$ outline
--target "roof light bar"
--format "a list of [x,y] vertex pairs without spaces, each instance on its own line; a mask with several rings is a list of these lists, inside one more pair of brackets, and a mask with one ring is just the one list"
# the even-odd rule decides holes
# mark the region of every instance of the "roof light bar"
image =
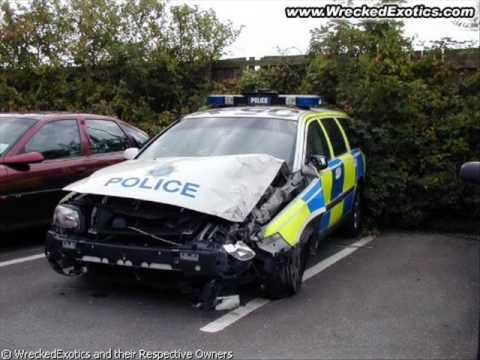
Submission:
[[[306,108],[319,107],[321,104],[321,99],[319,96],[313,95],[280,95],[282,98],[283,96],[286,98],[285,103],[286,101],[286,105],[295,106],[302,108]],[[289,102],[294,102],[294,104],[290,105]]]
[[280,95],[273,93],[251,93],[253,94],[237,95],[209,95],[207,101],[208,105],[215,107],[238,106],[263,106],[280,105],[293,106],[306,109],[309,109],[313,107],[319,107],[322,103],[320,97],[315,95]]

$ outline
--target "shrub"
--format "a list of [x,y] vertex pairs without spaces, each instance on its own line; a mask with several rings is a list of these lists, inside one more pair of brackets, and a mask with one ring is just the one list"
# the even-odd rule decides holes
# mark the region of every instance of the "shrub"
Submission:
[[240,32],[229,21],[219,21],[214,12],[184,5],[166,7],[165,1],[151,0],[122,1],[110,0],[33,0],[29,3],[0,1],[0,111],[63,110],[85,111],[118,116],[153,132],[166,125],[177,115],[195,110],[202,104],[211,87],[210,70],[212,64],[222,56],[226,47],[234,41]]
[[[314,93],[322,96],[333,105],[347,112],[354,119],[355,131],[367,156],[368,178],[366,189],[367,208],[372,225],[416,227],[436,219],[471,218],[478,217],[479,197],[471,195],[472,189],[464,185],[458,177],[459,168],[464,161],[478,159],[480,147],[480,101],[479,73],[460,73],[454,68],[443,63],[435,48],[419,60],[414,55],[410,41],[403,36],[401,23],[390,21],[367,21],[354,25],[340,20],[313,31],[306,71],[301,84],[292,80],[293,88],[288,88],[290,92]],[[245,72],[239,82],[240,88],[270,87],[275,89],[276,84],[288,84],[293,77],[288,71],[261,70]],[[288,90],[279,86],[282,91]]]

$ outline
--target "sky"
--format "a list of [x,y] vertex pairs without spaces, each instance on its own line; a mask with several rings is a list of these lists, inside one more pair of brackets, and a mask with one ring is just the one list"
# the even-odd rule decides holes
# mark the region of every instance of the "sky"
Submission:
[[[231,20],[235,26],[244,26],[243,30],[235,43],[227,49],[227,53],[223,58],[248,57],[260,57],[278,54],[281,48],[281,53],[296,54],[305,54],[308,49],[311,29],[318,27],[326,23],[327,19],[286,19],[285,14],[285,6],[323,6],[328,3],[334,3],[334,0],[326,1],[320,0],[177,0],[171,0],[171,5],[185,4],[196,5],[204,9],[212,8],[221,20]],[[405,19],[405,35],[414,38],[414,45],[419,46],[422,42],[426,43],[446,37],[460,41],[469,40],[478,42],[480,37],[479,32],[464,29],[454,24],[452,19]],[[478,7],[478,0],[408,0],[407,5],[423,4],[430,6],[471,6]],[[369,2],[358,0],[359,4]]]

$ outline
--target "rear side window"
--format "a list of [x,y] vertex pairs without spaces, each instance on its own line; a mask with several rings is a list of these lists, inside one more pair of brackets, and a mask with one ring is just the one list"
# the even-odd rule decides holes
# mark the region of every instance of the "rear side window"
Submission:
[[91,142],[91,149],[92,153],[97,154],[115,152],[124,151],[128,146],[128,138],[118,125],[114,121],[104,120],[87,120],[85,121]]
[[142,131],[139,130],[129,126],[122,125],[123,130],[133,139],[139,148],[141,148],[149,139],[148,135]]
[[328,147],[324,134],[318,122],[313,120],[308,126],[307,135],[306,160],[307,162],[311,155],[323,155],[329,158],[329,154]]
[[358,148],[359,146],[359,139],[358,133],[355,128],[353,120],[348,118],[337,118],[338,123],[339,122],[343,129],[346,135],[351,148]]
[[25,153],[34,152],[38,152],[42,154],[45,159],[55,159],[81,156],[81,143],[78,125],[76,120],[61,120],[57,121],[49,122],[36,133],[26,145],[24,151]]
[[335,157],[336,156],[339,156],[347,152],[347,147],[342,133],[336,121],[332,118],[321,119],[331,141]]

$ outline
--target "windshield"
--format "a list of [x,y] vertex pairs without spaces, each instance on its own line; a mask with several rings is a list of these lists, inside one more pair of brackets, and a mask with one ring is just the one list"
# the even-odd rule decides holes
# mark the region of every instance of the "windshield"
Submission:
[[162,157],[191,157],[247,154],[268,154],[283,160],[291,167],[293,160],[297,123],[293,121],[278,119],[252,118],[198,118],[183,120],[164,133],[155,141],[140,155],[139,159],[154,159]]
[[3,156],[19,139],[36,121],[32,119],[22,118],[10,118],[0,117],[0,156]]

